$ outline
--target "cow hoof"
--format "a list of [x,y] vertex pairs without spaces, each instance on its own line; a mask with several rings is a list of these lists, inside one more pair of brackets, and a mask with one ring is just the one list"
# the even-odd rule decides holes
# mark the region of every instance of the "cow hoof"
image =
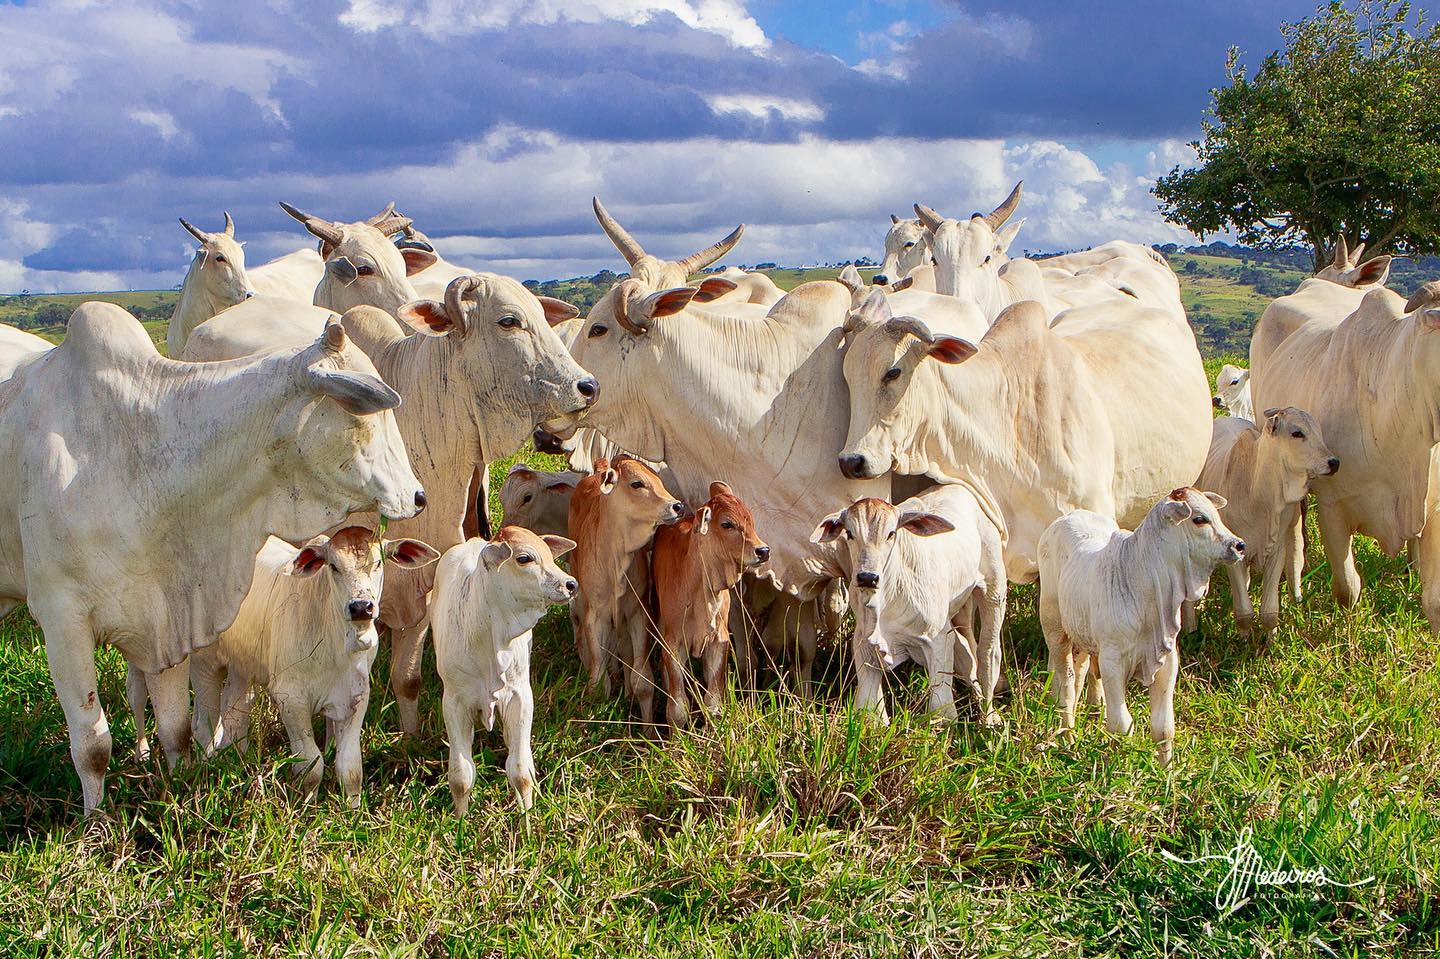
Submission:
[[522,775],[513,783],[521,810],[528,812],[534,807],[534,782],[528,775]]
[[982,717],[981,722],[982,726],[992,729],[998,729],[1004,727],[1004,721],[998,712],[992,711]]
[[1278,624],[1278,614],[1274,615],[1261,614],[1258,621],[1258,624],[1261,631],[1266,634],[1272,633],[1276,628]]
[[1243,638],[1249,638],[1253,633],[1254,620],[1250,618],[1236,618],[1236,627],[1238,635]]

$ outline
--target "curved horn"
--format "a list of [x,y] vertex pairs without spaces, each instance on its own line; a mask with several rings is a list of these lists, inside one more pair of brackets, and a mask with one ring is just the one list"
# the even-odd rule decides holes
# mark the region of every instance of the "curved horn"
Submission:
[[1334,252],[1333,265],[1336,270],[1344,270],[1348,268],[1349,264],[1350,256],[1346,239],[1343,232],[1339,232],[1337,235]]
[[1017,183],[1005,201],[990,214],[984,218],[992,230],[997,230],[1007,221],[1017,208],[1021,197],[1023,180]]
[[639,259],[645,256],[645,252],[638,242],[609,214],[597,196],[592,198],[593,209],[601,227],[629,264],[633,266]]
[[914,208],[921,222],[928,230],[933,231],[937,230],[944,221],[944,218],[933,209],[922,204],[916,203]]
[[400,233],[412,225],[412,221],[409,217],[393,214],[372,224],[383,236],[390,237]]
[[482,281],[481,277],[475,275],[459,276],[451,282],[445,291],[445,302],[446,312],[453,323],[464,330],[463,298],[472,291],[478,288]]
[[1361,262],[1367,244],[1364,242],[1360,242],[1351,250],[1349,255],[1351,264],[1357,265]]
[[199,229],[182,217],[179,220],[180,224],[202,244],[208,241],[209,234]]
[[228,211],[224,211],[223,214],[225,222],[225,226],[224,231],[227,236],[233,237],[235,230],[234,222]]
[[385,208],[365,221],[368,225],[375,226],[396,214],[396,203],[392,199]]
[[1431,303],[1440,302],[1440,281],[1432,281],[1425,284],[1410,297],[1405,306],[1406,313],[1411,313]]
[[678,262],[687,275],[698,271],[718,260],[729,252],[738,242],[742,236],[745,228],[744,224],[740,224],[728,235],[720,241],[703,250],[686,257]]
[[304,213],[290,204],[281,201],[280,205],[285,212],[304,225],[308,232],[332,246],[338,246],[343,238],[343,233],[339,226],[330,221]]

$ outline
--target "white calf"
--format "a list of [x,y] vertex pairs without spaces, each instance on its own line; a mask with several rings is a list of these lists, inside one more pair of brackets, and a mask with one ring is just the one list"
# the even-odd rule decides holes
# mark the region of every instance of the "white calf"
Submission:
[[505,526],[491,542],[476,538],[449,549],[439,563],[431,600],[432,630],[438,670],[443,686],[443,711],[449,743],[448,775],[456,816],[466,814],[475,778],[473,744],[477,711],[487,729],[492,729],[498,707],[508,752],[505,772],[524,809],[532,807],[536,773],[530,744],[534,705],[530,681],[531,630],[552,604],[569,603],[576,591],[576,581],[555,564],[555,559],[574,549],[575,542],[559,536],[540,536],[519,527]]
[[1251,421],[1255,420],[1250,383],[1250,370],[1225,363],[1216,375],[1216,392],[1212,398],[1212,404],[1217,409],[1225,409],[1230,416],[1243,418]]
[[[1239,417],[1221,417],[1215,421],[1212,445],[1197,485],[1226,497],[1226,523],[1247,545],[1245,561],[1228,566],[1234,612],[1239,633],[1249,636],[1255,616],[1249,593],[1251,569],[1262,571],[1263,587],[1259,624],[1262,631],[1273,631],[1279,614],[1279,584],[1282,573],[1287,574],[1293,599],[1299,601],[1304,546],[1299,537],[1300,511],[1312,478],[1334,474],[1341,464],[1325,444],[1319,424],[1307,412],[1291,407],[1265,410],[1260,427]],[[1193,629],[1193,606],[1186,604],[1186,629]]]
[[539,471],[518,463],[512,466],[499,492],[504,524],[518,526],[542,534],[568,536],[570,498],[577,485],[587,474],[574,471]]
[[420,568],[440,557],[432,547],[413,539],[381,541],[371,529],[353,525],[310,542],[301,550],[272,537],[257,555],[253,581],[234,623],[213,644],[191,654],[190,673],[195,692],[193,736],[207,753],[249,739],[253,686],[263,686],[276,705],[298,762],[297,773],[310,791],[323,779],[324,763],[314,735],[313,717],[324,714],[337,740],[336,773],[350,806],[359,805],[362,779],[360,736],[369,696],[370,671],[378,646],[375,623],[386,560],[402,568]]
[[883,670],[912,659],[925,665],[929,675],[931,711],[949,719],[956,718],[951,679],[958,675],[969,684],[981,706],[982,721],[989,726],[1001,722],[992,704],[1001,661],[1000,635],[1006,604],[1006,582],[1000,533],[983,513],[969,488],[956,485],[937,486],[896,506],[875,498],[860,499],[849,507],[824,519],[811,536],[812,543],[831,542],[843,536],[846,548],[839,553],[857,623],[852,645],[857,673],[857,704],[886,717],[881,681]]
[[1073,730],[1077,680],[1085,676],[1074,664],[1096,655],[1104,694],[1107,727],[1113,732],[1128,733],[1133,723],[1125,701],[1126,683],[1136,677],[1149,689],[1151,731],[1162,767],[1171,761],[1174,735],[1173,695],[1179,668],[1177,639],[1181,626],[1181,605],[1201,597],[1216,564],[1244,559],[1245,544],[1225,527],[1216,510],[1225,505],[1224,497],[1187,488],[1178,489],[1154,506],[1135,532],[1120,530],[1111,518],[1086,510],[1075,510],[1054,521],[1041,536],[1039,546],[1041,625],[1049,652],[1053,694],[1061,712],[1061,732]]

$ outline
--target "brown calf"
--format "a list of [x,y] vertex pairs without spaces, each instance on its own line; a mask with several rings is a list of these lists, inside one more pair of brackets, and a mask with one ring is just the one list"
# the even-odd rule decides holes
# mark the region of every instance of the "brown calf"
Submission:
[[659,640],[667,697],[667,717],[672,728],[683,728],[689,724],[688,661],[693,656],[703,662],[703,707],[713,711],[719,707],[730,646],[728,623],[731,589],[746,571],[767,562],[770,548],[757,537],[751,512],[722,481],[710,484],[710,498],[695,515],[656,531],[652,564],[657,616],[661,630]]

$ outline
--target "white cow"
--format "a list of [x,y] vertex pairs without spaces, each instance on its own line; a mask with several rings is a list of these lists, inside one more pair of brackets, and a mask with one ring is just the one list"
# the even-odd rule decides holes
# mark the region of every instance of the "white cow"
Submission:
[[575,471],[542,471],[533,469],[521,463],[515,463],[510,469],[499,493],[504,523],[525,528],[537,533],[568,536],[568,515],[571,496],[579,482],[588,474]]
[[846,265],[837,280],[851,292],[852,314],[860,310],[870,297],[879,294],[884,295],[893,314],[916,317],[934,330],[973,340],[983,337],[990,327],[990,322],[979,308],[968,300],[915,288],[914,284],[905,284],[899,289],[864,284],[862,277],[853,265]]
[[1361,243],[1351,252],[1342,233],[1337,238],[1333,263],[1314,276],[1304,279],[1294,293],[1277,298],[1269,304],[1256,325],[1250,348],[1250,369],[1256,376],[1284,340],[1298,328],[1313,321],[1326,323],[1333,327],[1355,311],[1369,292],[1383,288],[1388,276],[1392,258],[1386,254],[1361,262],[1365,244]]
[[326,262],[315,247],[307,247],[283,255],[247,270],[251,286],[256,294],[301,303],[312,303],[315,290],[323,278]]
[[197,228],[183,218],[178,221],[200,244],[183,281],[179,298],[167,328],[167,355],[178,358],[191,331],[218,313],[254,295],[246,272],[243,245],[234,239],[234,222],[226,211],[224,231],[217,233],[208,233]]
[[424,505],[424,493],[409,464],[392,409],[401,402],[338,325],[328,326],[317,343],[239,361],[199,366],[162,358],[137,320],[112,303],[86,303],[73,314],[65,343],[22,366],[0,391],[0,540],[9,545],[0,559],[0,611],[26,601],[45,638],[49,666],[65,716],[87,814],[100,805],[112,740],[97,693],[94,645],[113,643],[145,677],[162,742],[173,764],[189,745],[187,657],[231,625],[250,584],[255,556],[270,535],[297,542],[317,535],[355,511],[375,509],[396,520],[413,516]]
[[1216,392],[1212,398],[1213,406],[1217,409],[1225,409],[1229,416],[1242,418],[1253,422],[1255,418],[1250,382],[1250,370],[1229,364],[1224,364],[1219,370],[1215,379]]
[[50,351],[55,346],[51,342],[35,335],[8,325],[0,324],[0,383],[8,379],[22,363]]
[[1153,507],[1134,533],[1119,528],[1111,517],[1078,509],[1056,520],[1040,538],[1040,619],[1049,653],[1052,691],[1059,709],[1062,733],[1074,728],[1077,681],[1084,678],[1084,666],[1077,670],[1075,662],[1097,656],[1108,730],[1128,735],[1133,725],[1125,700],[1126,685],[1135,678],[1149,690],[1151,733],[1161,767],[1170,765],[1174,736],[1174,691],[1179,669],[1178,641],[1182,603],[1200,599],[1217,564],[1243,560],[1247,545],[1227,529],[1217,510],[1226,506],[1223,496],[1180,487]]
[[[368,527],[348,526],[299,548],[271,537],[256,558],[253,581],[233,624],[212,644],[191,656],[190,675],[195,692],[194,737],[207,753],[249,740],[253,686],[264,687],[278,711],[298,763],[296,772],[310,791],[319,786],[325,763],[314,735],[313,718],[322,714],[334,730],[336,774],[350,806],[359,806],[363,775],[360,738],[370,692],[370,673],[379,644],[375,624],[386,562],[401,568],[417,568],[435,562],[440,554],[424,543],[409,539],[383,541]],[[136,715],[136,733],[144,729],[143,715]]]
[[1371,536],[1391,556],[1415,539],[1423,606],[1433,629],[1440,626],[1440,525],[1433,525],[1440,480],[1434,447],[1440,440],[1440,353],[1440,282],[1431,282],[1406,301],[1384,287],[1370,290],[1355,311],[1338,324],[1318,316],[1292,332],[1252,375],[1257,407],[1293,406],[1308,410],[1323,429],[1326,444],[1344,464],[1342,472],[1313,480],[1320,531],[1332,574],[1332,589],[1341,605],[1354,605],[1362,587],[1350,546],[1355,533]]
[[882,286],[897,283],[908,278],[913,279],[916,288],[935,292],[935,278],[931,260],[930,236],[921,220],[902,219],[891,213],[891,227],[884,238],[884,253],[880,267],[873,279],[874,284]]
[[417,249],[435,254],[435,262],[409,278],[419,297],[438,300],[442,299],[450,283],[461,276],[474,275],[480,271],[446,261],[435,249],[429,237],[411,225],[395,237],[395,244],[400,250]]
[[[1259,623],[1262,632],[1274,630],[1279,615],[1279,583],[1283,572],[1288,577],[1293,600],[1299,602],[1304,546],[1292,536],[1298,529],[1302,505],[1313,477],[1333,475],[1341,464],[1326,445],[1320,425],[1307,412],[1290,407],[1266,410],[1260,424],[1236,417],[1216,418],[1210,452],[1197,484],[1226,498],[1226,525],[1247,543],[1246,561],[1229,566],[1233,608],[1239,634],[1249,636],[1255,617],[1249,591],[1252,568],[1263,573],[1263,592]],[[1193,605],[1186,610],[1186,631],[1194,629]]]
[[[766,273],[748,272],[737,267],[730,267],[690,282],[698,291],[694,303],[716,302],[745,303],[768,307],[779,301],[785,294]],[[730,284],[734,287],[727,290],[723,284]]]
[[439,563],[434,592],[436,662],[443,685],[442,704],[449,744],[448,776],[456,816],[466,815],[475,778],[473,744],[477,712],[488,731],[499,712],[507,748],[506,775],[523,809],[532,808],[536,774],[531,745],[534,702],[530,679],[531,630],[552,605],[569,603],[576,591],[576,582],[554,562],[576,546],[572,540],[507,526],[490,542],[474,538],[447,551]]
[[[551,297],[538,298],[514,279],[487,274],[457,279],[447,291],[445,302],[415,301],[400,311],[403,321],[420,335],[404,335],[394,319],[374,308],[357,308],[344,315],[344,326],[406,401],[396,414],[411,457],[431,496],[430,508],[414,522],[392,530],[444,550],[462,541],[465,518],[484,504],[488,464],[516,452],[539,424],[553,430],[569,428],[600,391],[596,380],[576,364],[551,326],[574,315],[575,308]],[[419,734],[418,699],[423,638],[428,627],[425,600],[434,570],[398,571],[388,577],[381,617],[392,636],[391,679],[402,727],[409,736]],[[185,351],[186,359],[211,360],[251,353],[269,334],[236,321],[233,309],[197,329]],[[294,305],[296,328],[302,332],[320,322],[318,308]]]
[[1041,305],[1026,301],[1007,309],[978,344],[932,331],[912,317],[892,317],[882,297],[870,299],[848,339],[843,365],[850,401],[849,434],[838,462],[845,475],[858,478],[878,477],[891,470],[969,484],[1007,532],[1006,569],[1013,581],[1034,581],[1039,536],[1053,520],[1074,508],[1092,509],[1128,525],[1139,521],[1160,494],[1195,480],[1203,466],[1211,434],[1210,390],[1191,331],[1165,314],[1130,301],[1067,311],[1050,324]]
[[939,486],[894,506],[880,499],[863,499],[821,521],[810,537],[816,543],[843,541],[838,560],[845,572],[856,623],[852,646],[857,677],[856,704],[886,717],[882,685],[883,671],[910,659],[925,665],[929,676],[930,710],[947,719],[956,718],[952,681],[957,675],[969,684],[981,708],[982,722],[997,726],[1001,721],[992,704],[1001,664],[1000,636],[1007,601],[1001,535],[967,487],[956,484]]

